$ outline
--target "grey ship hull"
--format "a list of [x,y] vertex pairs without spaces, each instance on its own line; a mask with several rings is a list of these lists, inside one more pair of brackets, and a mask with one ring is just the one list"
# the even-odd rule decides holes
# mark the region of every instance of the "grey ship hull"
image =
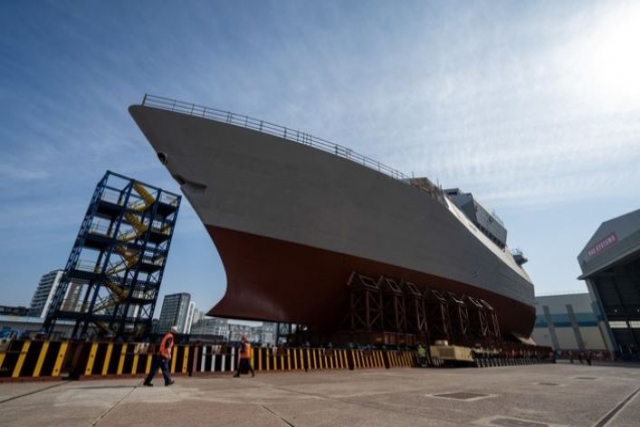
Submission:
[[376,277],[380,275],[410,281],[422,288],[429,287],[485,299],[497,310],[502,331],[529,337],[535,321],[533,286],[526,273],[515,261],[508,250],[501,250],[480,233],[454,205],[371,168],[302,143],[243,127],[172,111],[142,105],[129,107],[130,113],[181,188],[212,237],[224,265],[227,277],[227,290],[224,298],[207,313],[214,316],[299,323],[319,330],[335,328],[346,308],[346,283],[352,271]]

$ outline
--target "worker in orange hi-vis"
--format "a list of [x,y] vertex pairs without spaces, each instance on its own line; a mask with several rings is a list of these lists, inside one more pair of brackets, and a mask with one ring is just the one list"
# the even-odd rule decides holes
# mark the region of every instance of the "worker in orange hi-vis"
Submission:
[[244,335],[241,338],[241,343],[242,345],[240,353],[240,360],[238,364],[238,368],[236,373],[233,377],[240,377],[241,371],[245,369],[251,372],[252,377],[256,376],[255,375],[254,370],[252,366],[250,361],[251,355],[251,345],[248,341]]
[[158,369],[161,369],[165,382],[165,386],[169,386],[175,383],[171,378],[168,363],[171,359],[172,355],[172,351],[175,339],[174,334],[178,332],[178,328],[176,326],[172,326],[170,331],[165,334],[160,344],[158,352],[154,356],[154,362],[151,370],[147,376],[143,384],[145,386],[153,386],[152,381]]

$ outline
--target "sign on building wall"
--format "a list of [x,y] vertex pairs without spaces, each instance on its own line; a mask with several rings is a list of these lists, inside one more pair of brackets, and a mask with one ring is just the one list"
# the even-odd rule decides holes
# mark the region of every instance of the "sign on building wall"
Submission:
[[615,232],[613,232],[598,242],[587,250],[587,254],[590,258],[595,256],[614,245],[619,241]]

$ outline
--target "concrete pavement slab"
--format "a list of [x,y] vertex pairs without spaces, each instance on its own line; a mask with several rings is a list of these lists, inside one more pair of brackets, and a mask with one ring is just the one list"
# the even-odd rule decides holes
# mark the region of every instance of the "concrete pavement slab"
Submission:
[[104,427],[123,426],[256,426],[312,427],[331,426],[406,426],[563,427],[636,427],[640,416],[640,368],[623,365],[574,365],[560,363],[510,367],[447,369],[404,368],[383,370],[258,373],[256,377],[232,378],[230,374],[207,377],[177,377],[174,386],[141,387],[142,379],[106,379],[56,383],[0,384],[0,410],[0,423],[3,427],[34,426],[59,427],[92,426]]

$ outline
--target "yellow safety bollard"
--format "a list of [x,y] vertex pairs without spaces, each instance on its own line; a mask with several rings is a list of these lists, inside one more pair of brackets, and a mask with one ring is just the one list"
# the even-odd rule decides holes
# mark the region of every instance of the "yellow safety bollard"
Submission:
[[176,366],[177,350],[177,346],[174,346],[172,350],[171,364],[170,371],[171,373],[175,373]]
[[108,373],[109,364],[111,359],[111,357],[113,350],[113,342],[112,344],[111,342],[107,344],[107,349],[103,366],[102,373],[101,371],[102,376],[106,376]]
[[0,370],[1,370],[5,359],[6,353],[11,342],[11,340],[5,340],[3,339],[0,343]]
[[125,362],[126,352],[128,345],[124,342],[121,347],[120,355],[116,373],[118,376],[122,375],[123,371],[124,364]]
[[33,377],[39,377],[40,375],[49,346],[49,341],[44,341],[38,357],[35,368],[33,372]]
[[27,341],[24,341],[23,345],[12,375],[12,378],[18,378],[20,375],[20,373],[24,364],[31,343],[29,340],[25,340]]
[[94,342],[95,343],[92,343],[85,371],[85,376],[89,376],[92,374],[96,356],[98,349],[98,343]]
[[344,369],[347,365],[345,357],[345,350],[341,350],[338,350],[338,357],[339,367],[342,369]]
[[132,365],[132,375],[136,375],[138,370],[138,366],[140,359],[140,355],[141,351],[146,353],[148,346],[148,344],[142,343],[136,343],[134,349],[134,353]]
[[184,346],[183,359],[182,367],[181,372],[182,374],[186,374],[187,373],[188,365],[189,350],[189,346]]
[[56,360],[53,368],[52,375],[53,377],[57,377],[60,375],[60,371],[65,357],[67,352],[68,346],[68,341],[63,341],[65,342],[61,342],[60,348],[58,352]]
[[148,352],[147,355],[147,360],[144,374],[148,374],[151,370],[153,358],[153,352]]

